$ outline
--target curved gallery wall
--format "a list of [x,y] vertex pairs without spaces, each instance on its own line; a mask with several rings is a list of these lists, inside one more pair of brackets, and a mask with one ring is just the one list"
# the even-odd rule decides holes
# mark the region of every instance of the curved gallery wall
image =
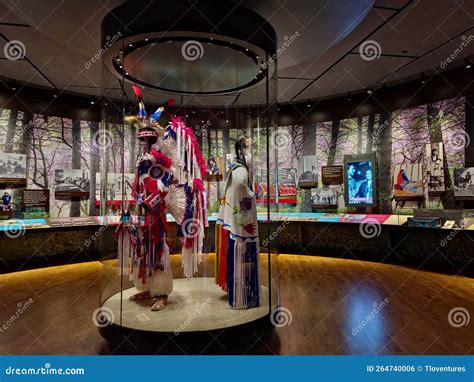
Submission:
[[[404,170],[409,180],[425,182],[426,150],[429,143],[442,143],[444,190],[444,196],[441,200],[426,187],[421,190],[425,196],[425,207],[440,208],[462,208],[461,196],[469,196],[469,190],[462,191],[455,188],[456,176],[464,176],[460,169],[474,165],[470,147],[470,122],[465,120],[472,108],[465,96],[395,111],[361,117],[301,125],[280,126],[275,136],[275,146],[278,150],[280,212],[311,212],[311,207],[302,200],[298,187],[299,179],[303,172],[303,166],[310,166],[305,160],[311,160],[311,166],[319,182],[313,186],[323,187],[322,167],[343,165],[345,156],[379,152],[377,160],[380,181],[379,192],[381,201],[380,212],[392,213],[397,205],[392,199],[400,170]],[[97,215],[100,196],[94,175],[99,172],[100,160],[98,151],[101,145],[97,122],[34,114],[12,109],[2,109],[0,113],[0,147],[2,163],[0,167],[0,178],[18,177],[26,180],[26,189],[49,190],[49,213],[44,217],[61,218]],[[255,117],[249,114],[244,123],[231,120],[213,124],[209,121],[201,121],[193,126],[198,135],[205,157],[224,158],[233,140],[255,123]],[[85,176],[77,188],[89,194],[77,204],[61,196],[57,170],[76,171],[78,176]],[[107,143],[118,148],[124,143],[125,148],[124,173],[134,173],[133,157],[136,150],[130,129],[121,137],[117,126],[111,125]],[[343,183],[340,179],[340,184],[327,187],[335,189],[337,212],[346,212]],[[108,159],[109,172],[115,174],[122,172],[120,155],[111,155]],[[12,180],[1,185],[4,190],[25,189],[24,184],[17,184]],[[41,217],[41,212],[33,212],[15,216],[26,218]],[[16,175],[12,164],[18,159],[25,162],[16,168],[20,173]],[[118,200],[118,192],[111,186],[109,198]],[[13,199],[13,211],[19,211],[19,198]],[[211,188],[211,194],[217,197],[214,183]],[[217,203],[210,208],[213,213],[217,211]],[[405,207],[414,206],[408,199]],[[8,153],[13,153],[15,157],[9,158]]]
[[[472,134],[472,104],[467,97],[457,97],[400,110],[352,118],[300,125],[280,126],[274,137],[274,146],[278,151],[278,185],[271,186],[271,196],[278,200],[280,216],[292,222],[279,237],[281,251],[300,253],[300,248],[289,245],[296,240],[315,253],[341,255],[344,249],[322,239],[319,247],[302,239],[316,235],[323,227],[311,225],[305,226],[300,220],[318,223],[360,223],[372,218],[366,213],[373,212],[382,226],[381,231],[408,224],[407,218],[421,216],[441,216],[440,225],[447,224],[454,234],[462,222],[464,229],[472,229],[471,198],[473,190],[469,167],[474,166],[470,142]],[[2,196],[6,193],[12,196],[10,211],[2,211],[4,229],[15,230],[30,237],[52,229],[61,230],[68,226],[72,234],[88,225],[97,231],[100,200],[98,172],[101,165],[99,155],[100,143],[97,122],[27,113],[19,110],[3,109],[0,115],[0,142],[2,178],[10,178],[7,183],[2,183]],[[362,209],[348,205],[345,191],[349,185],[344,183],[345,173],[329,185],[323,184],[322,168],[332,166],[344,166],[344,159],[376,152],[376,178],[380,179],[377,189],[379,202],[376,209]],[[249,113],[245,118],[224,120],[226,114],[214,125],[204,120],[194,124],[205,158],[214,157],[222,171],[225,163],[225,156],[237,136],[255,123],[253,115]],[[117,127],[111,124],[108,137],[113,152],[113,146],[126,145],[123,172],[132,174],[133,169],[134,146],[130,127],[122,137]],[[444,189],[428,189],[427,166],[432,149],[437,149]],[[41,206],[28,208],[22,205],[22,194],[24,189],[47,191]],[[400,170],[404,170],[405,177],[416,185],[413,189],[417,194],[415,198],[399,198]],[[121,158],[117,154],[107,158],[110,175],[122,172]],[[78,193],[75,198],[61,193],[64,178],[72,178]],[[361,239],[358,225],[338,229],[346,239]],[[108,186],[108,198],[120,205],[119,179]],[[210,212],[217,212],[217,184],[211,181],[209,191]],[[389,251],[399,240],[396,233],[378,237]],[[256,189],[263,200],[267,192],[264,181],[256,172]],[[375,253],[377,248],[365,241],[359,248],[360,253]],[[303,174],[309,171],[314,178],[305,189]],[[66,251],[64,246],[56,245],[54,251],[60,259]],[[442,265],[434,267],[440,271],[456,272],[457,267],[448,269]],[[21,219],[21,224],[17,228],[8,218]],[[23,252],[36,242],[27,240]],[[71,233],[63,233],[65,241],[70,241]],[[373,260],[384,261],[374,255]],[[91,246],[90,254],[97,250]],[[442,237],[435,240],[441,243]],[[189,111],[190,121],[193,114]]]

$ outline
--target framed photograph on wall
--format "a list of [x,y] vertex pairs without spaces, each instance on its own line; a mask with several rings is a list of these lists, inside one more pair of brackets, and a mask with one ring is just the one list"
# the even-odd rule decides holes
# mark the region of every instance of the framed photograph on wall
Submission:
[[398,164],[394,166],[393,177],[393,194],[395,198],[405,199],[416,198],[424,198],[423,175],[421,162],[416,164]]
[[82,194],[89,193],[90,189],[90,176],[88,170],[75,169],[71,170],[72,169],[65,170],[61,169],[55,171],[55,195],[60,196],[86,196]]
[[376,176],[377,172],[376,161],[376,153],[368,153],[370,154],[346,155],[344,158],[344,182],[345,188],[344,192],[346,205],[354,207],[372,207],[377,205],[377,185]]
[[0,153],[0,184],[4,180],[9,183],[10,183],[16,179],[26,179],[27,172],[26,169],[26,155],[24,154],[4,153]]
[[[122,195],[126,197],[123,200],[135,200],[132,196],[132,188],[135,176],[135,174],[131,173],[107,173],[107,201],[122,201]],[[100,200],[101,196],[100,193],[101,189],[101,185],[100,174],[96,174],[96,200]]]
[[433,193],[441,192],[445,191],[444,166],[444,154],[443,145],[442,141],[437,143],[430,143],[426,145],[425,157],[426,173],[428,192]]
[[317,157],[314,155],[311,156],[304,156],[299,159],[298,164],[298,187],[304,189],[318,187],[318,176]]
[[318,208],[325,207],[337,207],[337,190],[334,188],[311,188],[311,201],[312,207]]
[[453,179],[454,187],[454,194],[456,198],[467,198],[469,199],[474,198],[474,167],[470,167],[468,168],[462,168],[454,169]]

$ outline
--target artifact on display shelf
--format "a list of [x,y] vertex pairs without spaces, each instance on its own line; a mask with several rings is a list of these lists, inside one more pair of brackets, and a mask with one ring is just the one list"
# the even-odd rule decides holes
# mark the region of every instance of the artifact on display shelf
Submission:
[[223,162],[222,158],[216,158],[213,156],[211,156],[208,161],[208,171],[207,173],[203,175],[203,179],[209,181],[219,181],[223,179],[222,175],[221,168],[223,168]]
[[441,227],[441,218],[437,217],[420,216],[416,216],[414,217],[409,217],[407,220],[407,225],[411,227],[433,228],[436,228]]
[[13,190],[11,189],[2,189],[4,190],[0,190],[0,191],[2,195],[2,204],[0,214],[0,219],[4,220],[5,219],[9,219],[12,217],[13,211]]
[[422,164],[398,164],[394,166],[393,181],[394,197],[396,198],[405,198],[404,199],[424,197],[423,179],[422,168]]
[[351,206],[369,207],[375,205],[377,200],[376,196],[376,181],[374,178],[374,174],[376,170],[375,153],[370,154],[350,155],[344,156],[345,182],[345,191],[346,205]]
[[252,142],[250,138],[242,136],[235,143],[236,158],[227,177],[225,190],[216,225],[216,266],[215,281],[228,295],[228,302],[231,307],[237,309],[248,309],[260,306],[259,259],[259,244],[256,197],[252,189],[253,182],[249,170],[250,166],[247,162],[246,155],[250,150]]
[[311,188],[311,202],[313,207],[337,207],[337,190],[334,188]]
[[298,182],[298,187],[303,189],[306,188],[313,188],[318,186],[318,176],[317,157],[314,155],[310,156],[303,156],[299,158],[298,165],[298,175],[299,173]]
[[468,168],[462,168],[454,169],[454,194],[456,198],[474,198],[474,167],[470,167]]
[[89,193],[90,189],[90,175],[88,170],[76,169],[56,169],[55,172],[55,196],[85,196]]
[[278,195],[280,203],[287,203],[296,204],[297,202],[296,195],[297,197],[297,168],[278,168]]
[[25,184],[26,182],[27,171],[26,168],[26,162],[27,156],[24,154],[4,153],[0,153],[0,183],[20,183]]
[[133,90],[139,101],[139,115],[126,117],[125,122],[133,124],[137,127],[140,151],[132,193],[137,202],[135,207],[139,216],[140,224],[133,224],[131,211],[123,211],[123,220],[117,228],[119,238],[118,249],[118,258],[122,273],[128,273],[129,278],[134,284],[138,292],[129,298],[133,301],[154,299],[151,310],[156,311],[164,309],[168,302],[168,297],[174,287],[171,269],[169,248],[166,241],[166,211],[170,212],[178,225],[182,244],[182,264],[185,277],[191,278],[197,270],[202,251],[204,235],[204,227],[208,226],[202,176],[208,172],[207,167],[194,134],[181,117],[173,117],[165,129],[158,121],[166,106],[172,104],[175,100],[169,100],[148,117],[143,100],[141,90],[133,85]]
[[215,156],[210,156],[208,160],[208,170],[210,175],[219,175],[220,171],[216,159],[213,157]]
[[442,141],[437,143],[430,143],[426,145],[425,158],[426,172],[428,191],[430,193],[436,193],[445,191],[444,166],[444,154],[443,145]]
[[343,184],[343,166],[322,166],[321,170],[322,176],[322,184],[330,186],[331,185],[339,185]]

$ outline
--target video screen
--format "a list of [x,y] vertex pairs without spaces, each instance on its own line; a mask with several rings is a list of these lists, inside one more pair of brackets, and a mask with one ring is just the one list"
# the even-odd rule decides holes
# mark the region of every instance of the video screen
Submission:
[[355,161],[346,163],[346,170],[348,193],[348,204],[373,204],[374,191],[373,176],[373,163],[370,159],[365,161]]

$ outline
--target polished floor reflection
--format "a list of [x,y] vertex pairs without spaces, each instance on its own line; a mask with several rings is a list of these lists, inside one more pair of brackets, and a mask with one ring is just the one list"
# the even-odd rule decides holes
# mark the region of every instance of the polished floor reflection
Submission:
[[[264,345],[256,338],[258,354],[474,354],[474,321],[470,319],[474,312],[474,279],[436,274],[396,266],[350,260],[290,255],[280,255],[279,266],[281,289],[282,325],[276,329],[274,338]],[[100,276],[100,263],[92,262],[0,275],[0,339],[0,354],[111,354],[115,349],[109,349],[92,322],[93,313],[99,304]]]

